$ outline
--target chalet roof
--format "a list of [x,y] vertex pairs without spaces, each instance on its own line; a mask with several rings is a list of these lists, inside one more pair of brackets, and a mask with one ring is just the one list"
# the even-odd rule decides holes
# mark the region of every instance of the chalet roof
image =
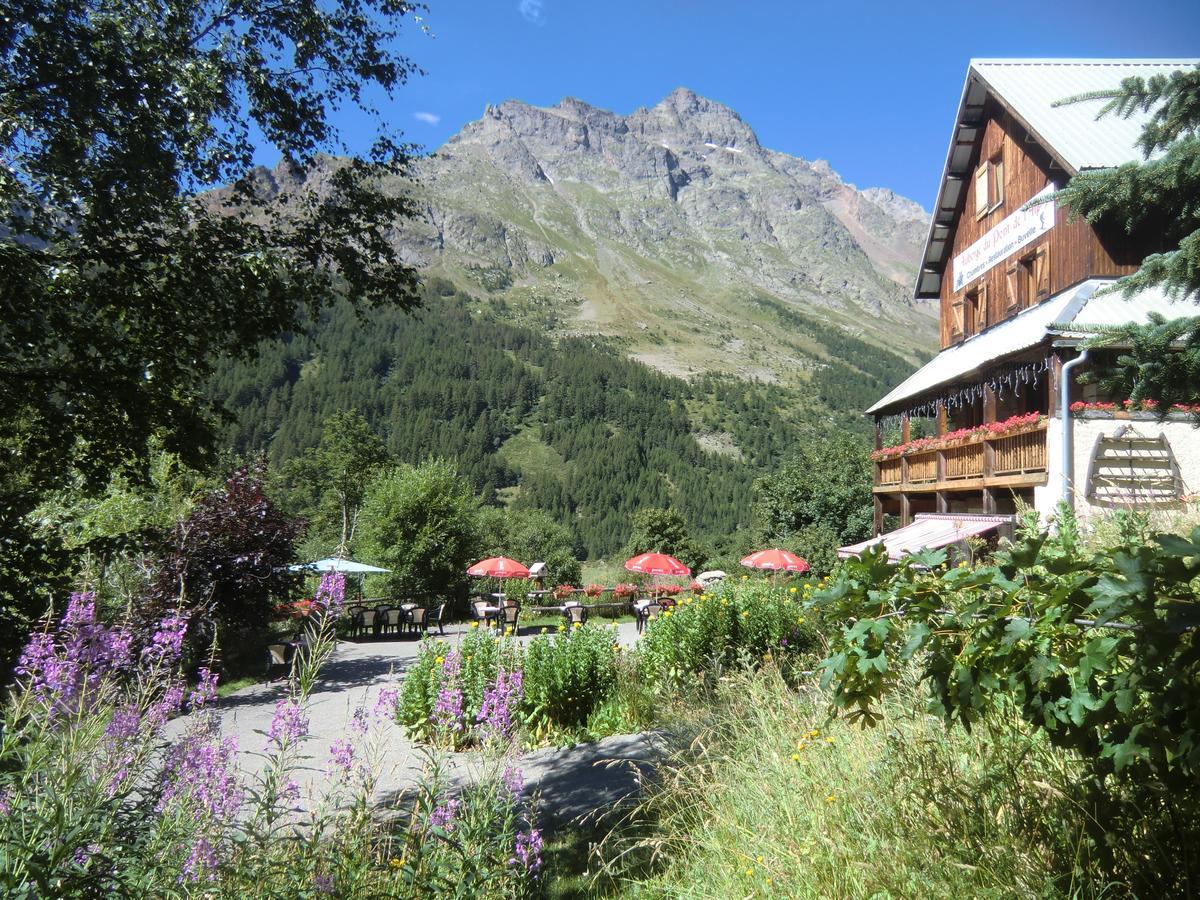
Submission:
[[867,410],[868,415],[900,410],[912,401],[941,387],[945,387],[980,376],[985,368],[1058,337],[1084,331],[1088,326],[1104,326],[1146,322],[1152,312],[1171,318],[1187,315],[1200,315],[1200,298],[1174,302],[1158,288],[1140,292],[1127,299],[1118,291],[1099,291],[1114,283],[1114,279],[1089,279],[1011,318],[943,351]]
[[1115,88],[1123,78],[1135,75],[1147,77],[1200,64],[1200,59],[973,59],[969,66],[915,290],[916,298],[937,296],[958,212],[964,197],[976,143],[983,138],[983,106],[989,93],[1047,150],[1068,177],[1087,169],[1111,167],[1143,158],[1136,142],[1148,116],[1138,111],[1126,119],[1114,114],[1095,119],[1106,100],[1090,100],[1059,107],[1053,105],[1056,101],[1081,94]]

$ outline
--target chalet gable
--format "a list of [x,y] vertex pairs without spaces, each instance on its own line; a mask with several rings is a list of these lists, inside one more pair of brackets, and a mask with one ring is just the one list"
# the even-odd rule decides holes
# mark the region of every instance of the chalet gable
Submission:
[[974,212],[983,215],[999,189],[1003,198],[1004,170],[979,157],[988,121],[1000,111],[1022,134],[1022,146],[1029,154],[1043,159],[1046,170],[1062,173],[1062,183],[1083,170],[1115,166],[1143,158],[1136,144],[1147,116],[1138,112],[1126,118],[1111,115],[1097,121],[1096,116],[1106,101],[1098,98],[1056,108],[1054,103],[1065,98],[1115,88],[1126,76],[1148,77],[1198,65],[1198,59],[1057,59],[1025,60],[983,59],[970,62],[915,288],[917,300],[945,296],[944,284],[959,224],[969,193],[979,208]]

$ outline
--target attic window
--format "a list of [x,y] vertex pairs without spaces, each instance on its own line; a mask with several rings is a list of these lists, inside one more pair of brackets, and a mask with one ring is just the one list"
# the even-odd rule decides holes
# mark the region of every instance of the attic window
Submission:
[[986,216],[1003,205],[1004,199],[1004,172],[1003,153],[999,152],[977,168],[974,177],[975,214],[977,219]]

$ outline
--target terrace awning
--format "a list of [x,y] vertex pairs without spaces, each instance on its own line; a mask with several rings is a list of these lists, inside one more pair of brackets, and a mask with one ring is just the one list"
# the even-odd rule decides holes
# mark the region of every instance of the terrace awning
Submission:
[[911,524],[867,541],[839,548],[838,555],[843,558],[859,555],[865,550],[882,542],[886,548],[891,561],[896,562],[905,556],[926,549],[935,549],[956,543],[968,537],[982,534],[1012,522],[1014,517],[1005,515],[955,514],[918,514]]
[[346,574],[361,574],[384,573],[390,572],[392,570],[373,566],[338,557],[331,557],[311,562],[289,566],[289,571],[296,572],[304,572],[309,571],[318,573],[331,572],[338,572]]

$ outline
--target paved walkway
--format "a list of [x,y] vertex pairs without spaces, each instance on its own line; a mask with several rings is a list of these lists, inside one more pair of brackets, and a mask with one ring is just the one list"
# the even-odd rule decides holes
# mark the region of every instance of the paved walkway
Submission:
[[[418,640],[412,638],[340,643],[323,670],[309,697],[310,732],[299,748],[305,764],[296,777],[309,803],[323,795],[330,781],[326,771],[331,743],[348,733],[351,717],[359,705],[371,712],[382,688],[398,686],[417,654]],[[543,811],[549,819],[564,821],[617,801],[637,787],[635,766],[644,769],[656,754],[653,735],[630,735],[564,749],[544,749],[524,755],[519,763],[525,773],[527,794],[540,790]],[[241,753],[240,764],[247,773],[259,770],[276,704],[287,692],[280,682],[246,687],[214,703],[225,734],[236,735]],[[369,742],[379,775],[377,802],[386,808],[415,786],[426,755],[392,721],[374,722]],[[486,762],[476,754],[451,754],[445,772],[456,783],[474,777]],[[628,647],[637,640],[635,625],[621,622],[616,632],[619,642]],[[445,639],[456,645],[467,632],[467,626],[457,625],[447,627]],[[170,723],[168,738],[186,728],[187,716]],[[521,641],[532,639],[539,629],[522,629]]]

